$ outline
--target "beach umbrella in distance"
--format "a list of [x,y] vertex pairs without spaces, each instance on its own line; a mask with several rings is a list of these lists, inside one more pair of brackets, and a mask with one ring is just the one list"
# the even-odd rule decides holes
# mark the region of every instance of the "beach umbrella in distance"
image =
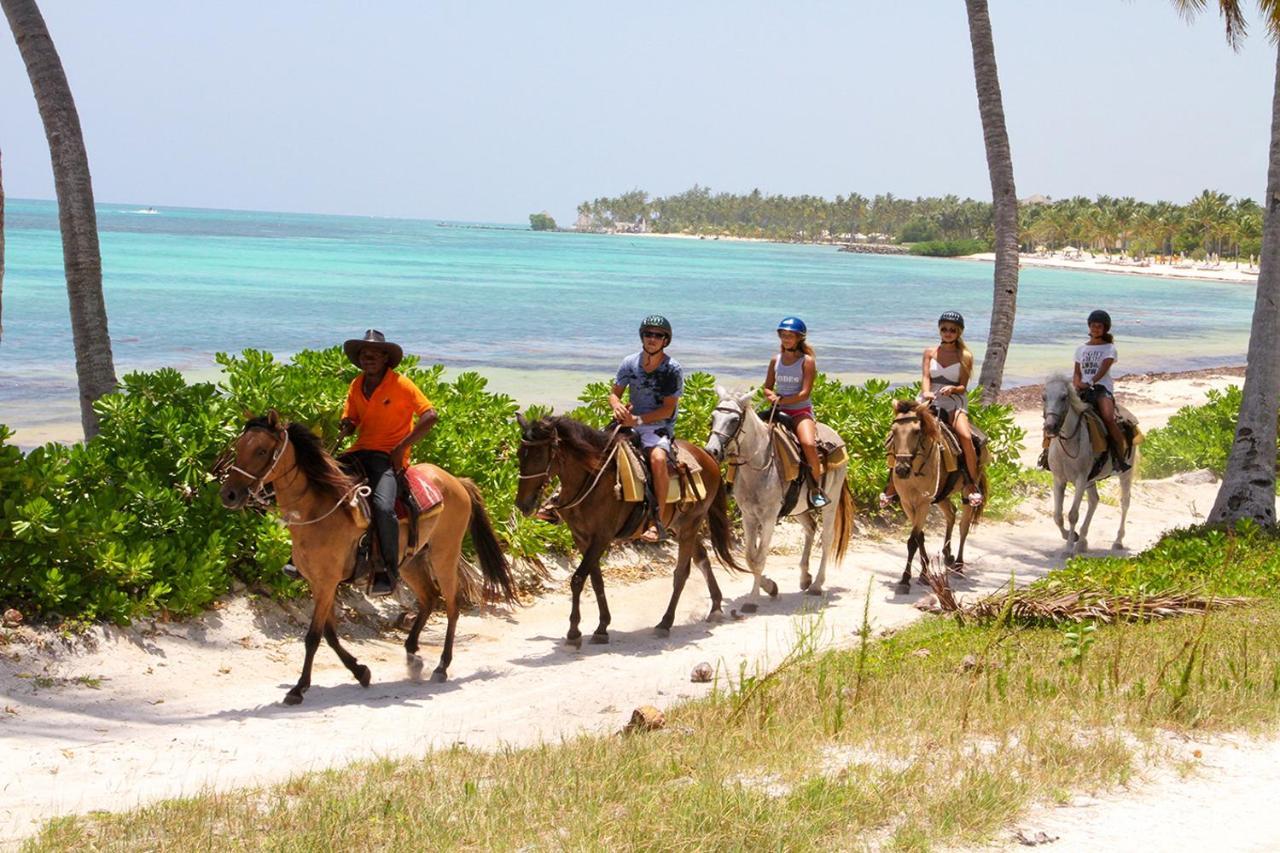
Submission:
[[98,433],[98,420],[92,404],[100,397],[114,390],[117,384],[107,324],[96,216],[86,150],[74,100],[60,59],[35,0],[0,0],[28,73],[49,144],[56,192],[80,398],[81,419],[86,441]]

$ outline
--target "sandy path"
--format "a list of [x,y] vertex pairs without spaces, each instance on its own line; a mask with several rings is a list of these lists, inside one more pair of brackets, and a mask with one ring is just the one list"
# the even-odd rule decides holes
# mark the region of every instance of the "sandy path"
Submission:
[[[299,621],[272,605],[255,604],[241,596],[196,622],[100,633],[95,651],[73,653],[0,645],[0,842],[24,837],[53,815],[97,809],[117,810],[162,797],[282,780],[288,775],[379,755],[415,755],[457,742],[479,747],[528,744],[576,733],[615,731],[639,703],[665,704],[706,693],[710,686],[689,683],[689,670],[703,660],[735,674],[741,662],[762,667],[784,656],[796,631],[796,613],[822,606],[826,642],[851,642],[869,589],[875,627],[900,626],[919,615],[909,605],[923,593],[897,597],[892,590],[905,555],[900,541],[872,539],[861,529],[844,567],[831,573],[821,600],[797,591],[796,528],[790,525],[769,566],[783,593],[751,616],[717,625],[703,623],[708,601],[700,576],[690,578],[669,640],[651,634],[670,594],[669,555],[657,560],[657,575],[635,583],[609,585],[612,644],[570,649],[561,640],[567,626],[567,592],[562,588],[522,609],[462,617],[449,683],[421,682],[407,669],[399,635],[358,634],[348,645],[373,670],[374,684],[362,690],[325,646],[317,654],[313,685],[302,706],[284,707],[279,700],[296,679],[302,656]],[[979,529],[968,545],[970,577],[954,584],[964,594],[995,587],[1014,573],[1026,580],[1062,563],[1061,540],[1047,515],[1047,501],[1038,498],[1024,505],[1026,517],[1016,523],[990,523]],[[1151,544],[1165,528],[1195,522],[1212,501],[1216,484],[1166,481],[1136,484],[1127,544],[1135,550]],[[1103,503],[1095,519],[1094,545],[1109,543],[1118,521],[1117,509]],[[423,656],[428,674],[438,656],[442,625],[434,619],[424,634]],[[717,572],[727,597],[742,597],[749,589],[749,579]],[[585,605],[584,628],[594,626],[594,602]],[[1173,408],[1190,401],[1163,394]]]

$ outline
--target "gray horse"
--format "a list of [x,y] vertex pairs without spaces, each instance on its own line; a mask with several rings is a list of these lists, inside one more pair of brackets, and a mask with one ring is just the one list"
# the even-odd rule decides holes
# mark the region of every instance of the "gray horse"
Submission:
[[[762,586],[772,597],[778,594],[777,584],[763,574],[773,532],[781,512],[788,486],[783,480],[782,470],[768,427],[751,407],[751,394],[735,395],[718,387],[719,400],[712,415],[711,432],[706,449],[713,457],[734,467],[733,495],[742,514],[747,561],[755,577],[749,600],[742,608],[747,612],[756,610]],[[809,561],[817,523],[803,495],[790,513],[805,528],[805,542],[800,562],[801,570],[800,588],[811,595],[821,595],[829,559],[833,553],[837,564],[843,560],[852,532],[854,504],[846,482],[847,462],[826,471],[819,486],[831,500],[822,510],[822,554],[816,578],[809,574]],[[843,443],[833,431],[819,424],[819,437]]]
[[[1054,479],[1054,519],[1067,544],[1067,552],[1078,554],[1088,550],[1087,533],[1099,500],[1096,482],[1114,474],[1109,452],[1095,476],[1091,479],[1095,458],[1089,431],[1084,422],[1084,413],[1090,408],[1078,395],[1070,380],[1060,375],[1046,379],[1043,395],[1044,432],[1051,440],[1048,457],[1049,467]],[[1119,475],[1121,519],[1112,548],[1122,550],[1133,476],[1137,461],[1137,446],[1130,448],[1127,460],[1133,467]],[[1067,517],[1071,528],[1064,526],[1063,511],[1065,489],[1068,482],[1073,484],[1073,501]],[[1084,519],[1077,529],[1081,499],[1087,491],[1089,501]]]

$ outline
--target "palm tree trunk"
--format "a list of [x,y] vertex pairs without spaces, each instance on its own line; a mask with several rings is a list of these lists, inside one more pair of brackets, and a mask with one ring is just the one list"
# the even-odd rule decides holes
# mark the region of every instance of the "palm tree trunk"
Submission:
[[983,402],[994,402],[1000,390],[1006,358],[1013,331],[1018,281],[1018,225],[1017,202],[1010,148],[1006,128],[991,28],[986,0],[966,0],[977,93],[993,197],[995,248],[994,293],[987,346],[979,379]]
[[92,403],[116,387],[102,283],[101,261],[91,180],[83,136],[71,91],[58,55],[35,0],[0,0],[25,64],[49,144],[57,199],[79,388],[82,424],[86,440],[96,435],[99,427]]
[[1241,405],[1233,444],[1222,483],[1210,515],[1210,521],[1217,522],[1251,518],[1264,525],[1276,525],[1277,418],[1280,407],[1280,53],[1278,49],[1267,188],[1260,264]]

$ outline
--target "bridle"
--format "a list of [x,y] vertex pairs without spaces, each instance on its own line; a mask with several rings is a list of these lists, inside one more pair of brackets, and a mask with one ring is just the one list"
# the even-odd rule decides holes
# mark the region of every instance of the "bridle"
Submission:
[[[922,425],[917,434],[915,445],[911,450],[911,454],[894,454],[895,460],[905,460],[910,468],[910,462],[919,456],[921,460],[919,468],[913,472],[911,476],[922,476],[927,460],[922,452],[925,441],[925,431]],[[893,424],[922,422],[920,415],[912,413],[900,415],[894,418]]]
[[[1064,455],[1073,460],[1079,457],[1080,451],[1078,450],[1074,453],[1069,452],[1069,442],[1077,437],[1086,417],[1081,413],[1077,412],[1071,404],[1070,398],[1066,397],[1064,401],[1064,412],[1058,423],[1063,424],[1071,414],[1076,414],[1076,425],[1069,435],[1064,435],[1059,431],[1053,436],[1059,443]],[[1051,413],[1057,418],[1057,411]]]
[[[722,414],[738,416],[737,424],[731,433],[716,429],[714,418],[712,425],[711,434],[720,437],[727,455],[732,444],[740,450],[739,439],[748,415],[742,408],[718,405],[712,410]],[[766,471],[774,465],[775,459],[771,442],[766,441],[760,453],[766,457],[762,465],[754,464],[751,459],[741,457],[737,451],[733,452],[733,458],[726,459],[726,464],[732,468],[745,466],[751,470],[761,472]],[[771,412],[769,427],[771,432],[773,416]]]
[[[521,447],[549,446],[547,465],[542,472],[531,474],[519,474],[518,479],[523,480],[527,479],[544,478],[538,486],[538,497],[550,478],[555,464],[559,445],[559,434],[553,429],[550,437],[543,439],[521,439]],[[594,477],[586,487],[569,504],[555,504],[553,508],[558,511],[571,509],[581,504],[591,494],[602,478],[604,473],[619,451],[620,444],[615,440],[622,427],[618,424],[610,435],[611,449],[600,465]]]
[[242,432],[242,436],[250,430],[256,430],[275,433],[279,439],[278,443],[265,470],[259,475],[255,475],[229,461],[226,464],[226,471],[237,473],[249,479],[251,483],[247,490],[250,497],[259,501],[264,500],[264,490],[269,478],[275,469],[289,443],[289,438],[287,430],[281,430],[277,433],[269,427],[265,426],[253,425],[248,427]]
[[[288,430],[275,431],[266,426],[254,425],[246,428],[242,435],[252,429],[274,433],[278,436],[279,442],[274,450],[266,468],[261,475],[254,475],[230,461],[226,461],[224,471],[238,473],[252,481],[247,490],[250,499],[261,505],[266,505],[265,487],[289,443]],[[322,521],[330,516],[345,503],[350,502],[354,507],[356,497],[367,497],[372,491],[366,483],[357,482],[340,497],[330,509],[316,518],[302,521],[293,521],[283,517],[279,520],[288,527],[306,526]],[[298,467],[295,462],[291,472]]]

